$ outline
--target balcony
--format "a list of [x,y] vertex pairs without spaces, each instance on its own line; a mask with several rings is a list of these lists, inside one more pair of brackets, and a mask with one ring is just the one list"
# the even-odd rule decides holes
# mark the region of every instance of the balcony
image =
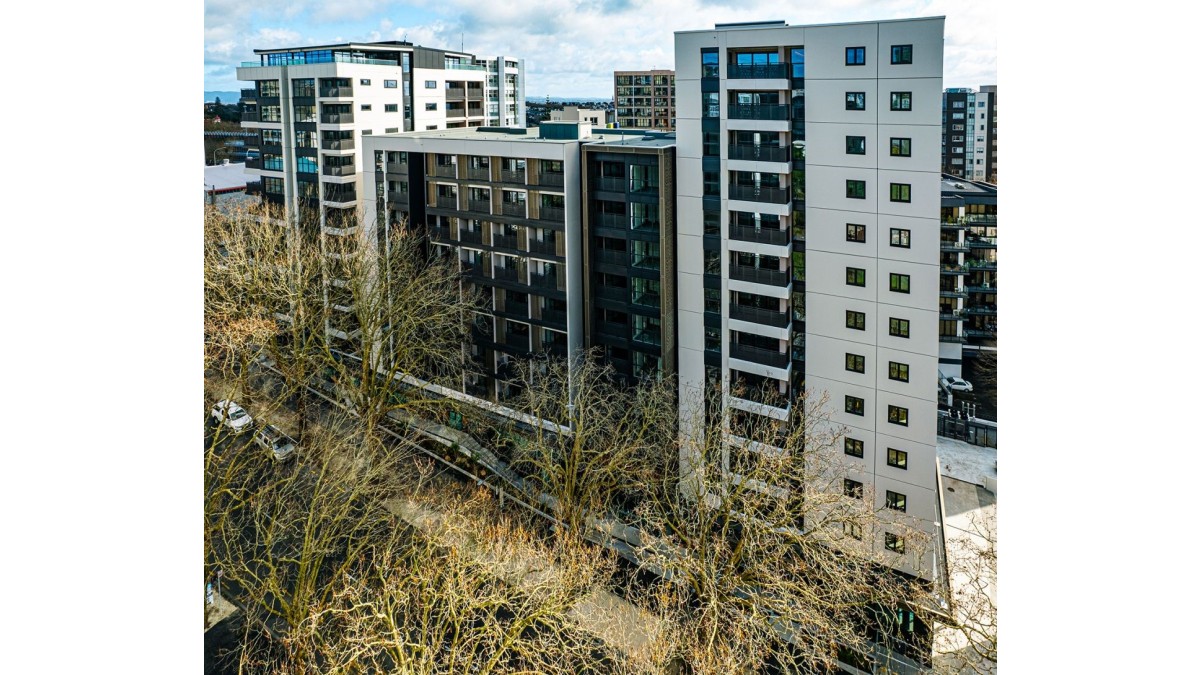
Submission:
[[659,293],[648,291],[634,294],[632,304],[646,307],[657,308],[661,308],[661,297]]
[[633,222],[630,229],[633,231],[654,234],[659,234],[659,220],[642,219],[642,220]]
[[558,279],[556,274],[546,274],[534,272],[530,274],[530,280],[529,285],[534,287],[545,288],[551,290],[560,290],[558,284]]
[[996,261],[975,260],[967,260],[964,265],[971,271],[997,271],[997,265]]
[[505,215],[521,217],[526,217],[526,206],[524,202],[503,202],[501,206],[501,213]]
[[240,89],[240,99],[244,101],[257,99],[257,91],[253,88],[248,89]]
[[625,251],[619,251],[604,249],[598,249],[596,252],[596,259],[598,263],[617,265],[624,267],[628,264],[628,253]]
[[941,266],[941,273],[946,274],[964,275],[968,272],[965,267],[961,265],[943,263]]
[[561,207],[547,206],[543,205],[539,210],[539,218],[542,220],[562,223],[565,219],[565,209]]
[[660,258],[655,255],[639,255],[635,253],[633,257],[633,267],[643,269],[656,271],[660,270]]
[[355,147],[355,139],[351,138],[346,139],[322,139],[321,144],[321,148],[325,150],[353,150]]
[[757,228],[730,224],[729,229],[729,237],[735,240],[776,245],[787,245],[789,241],[789,233],[785,230],[766,227]]
[[406,160],[405,162],[387,162],[386,167],[386,171],[389,173],[407,173],[408,169],[408,164]]
[[339,166],[323,166],[323,174],[327,176],[340,177],[354,176],[356,172],[355,165],[343,165]]
[[245,161],[245,169],[250,170],[262,170],[262,159],[253,159],[247,158]]
[[968,328],[964,330],[964,334],[970,338],[994,338],[998,335],[995,329],[988,329]]
[[[326,193],[324,197],[325,202],[340,204],[354,204],[356,201],[356,192],[352,189],[348,190],[331,190]],[[346,184],[352,188],[354,184]]]
[[409,193],[395,190],[389,190],[387,194],[388,201],[391,203],[400,204],[409,204]]
[[528,244],[530,252],[554,255],[557,255],[556,244],[554,240],[546,240],[544,241],[530,238]]
[[635,329],[633,337],[633,341],[645,344],[654,345],[661,345],[661,330],[646,327],[648,328]]
[[319,89],[320,97],[325,98],[352,97],[353,95],[353,90],[352,86],[324,86]]
[[466,98],[466,92],[465,88],[459,87],[448,87],[446,90],[446,100],[460,100]]
[[729,198],[739,200],[778,204],[787,204],[790,200],[789,188],[747,185],[729,184]]
[[567,320],[567,315],[566,311],[543,307],[540,309],[541,315],[541,319],[546,322],[565,324]]
[[445,165],[435,164],[433,168],[433,176],[456,178],[457,176],[457,164],[453,164]]
[[997,293],[996,283],[993,283],[989,285],[967,285],[964,289],[969,293]]
[[742,65],[732,64],[727,67],[727,79],[788,79],[790,72],[790,65],[785,63],[776,63],[774,64],[762,64]]
[[525,319],[529,318],[529,307],[528,303],[524,303],[516,302],[506,298],[504,302],[504,309],[498,311]]
[[790,315],[785,312],[735,304],[730,304],[730,319],[777,327],[787,327],[790,322]]
[[503,235],[493,234],[492,239],[492,246],[516,250],[520,250],[518,237],[515,235]]
[[771,350],[749,345],[730,342],[730,357],[776,368],[787,368],[789,360],[789,354],[775,350]]
[[354,121],[354,116],[352,112],[345,112],[343,113],[322,113],[320,116],[321,123],[326,124],[352,124]]
[[729,266],[729,273],[731,279],[779,287],[786,287],[790,282],[788,271],[757,268],[739,265],[731,262]]
[[486,278],[486,275],[481,264],[479,263],[473,263],[463,260],[462,265],[463,274],[474,279],[479,279]]
[[459,209],[457,195],[443,196],[445,195],[438,195],[436,199],[436,207],[444,209]]
[[482,231],[475,231],[464,229],[459,229],[459,241],[463,243],[473,243],[482,245],[483,239],[483,235]]
[[945,298],[966,298],[968,293],[964,290],[954,289],[940,289],[939,296]]
[[498,266],[493,267],[493,278],[499,280],[517,282],[519,282],[519,274],[517,269],[513,268]]
[[602,191],[619,192],[626,192],[626,179],[623,177],[613,177],[601,176],[598,180],[598,189]]
[[492,205],[490,200],[486,200],[468,199],[467,203],[469,212],[470,211],[486,214],[490,214]]
[[594,287],[594,294],[597,298],[601,299],[617,301],[623,303],[628,301],[628,289],[624,287],[598,285]]
[[995,305],[978,305],[969,307],[963,310],[963,314],[970,316],[997,316],[997,309]]
[[466,116],[464,108],[459,107],[454,108],[448,108],[446,111],[446,118],[462,118]]
[[969,249],[966,244],[958,242],[942,240],[941,243],[941,252],[967,252]]
[[451,232],[449,227],[432,225],[428,229],[430,238],[439,241],[451,241]]
[[952,343],[961,344],[965,342],[965,338],[961,336],[955,335],[939,334],[939,341],[945,343]]
[[501,344],[527,352],[529,351],[529,334],[507,333],[507,332],[502,335]]
[[539,184],[543,186],[554,187],[560,187],[564,186],[564,175],[561,173],[556,173],[544,172],[539,175]]
[[739,120],[772,120],[785,121],[789,119],[789,106],[785,104],[731,104],[728,108],[728,119]]
[[501,181],[507,183],[525,184],[526,175],[524,170],[513,171],[509,170],[501,170]]
[[745,144],[730,144],[728,148],[728,158],[732,160],[760,161],[771,162],[790,162],[790,148],[774,146]]
[[603,321],[597,321],[595,325],[598,333],[601,335],[614,338],[627,339],[628,333],[628,325],[618,323]]
[[962,310],[956,310],[946,311],[944,308],[939,311],[939,320],[946,321],[963,321],[964,319]]
[[491,179],[491,172],[489,168],[472,167],[468,167],[467,172],[467,179],[490,181]]

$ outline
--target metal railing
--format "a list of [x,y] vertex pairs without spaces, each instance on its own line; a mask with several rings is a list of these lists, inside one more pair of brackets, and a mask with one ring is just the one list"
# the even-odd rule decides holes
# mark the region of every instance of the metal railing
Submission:
[[738,320],[777,327],[785,327],[791,322],[790,313],[736,304],[730,304],[730,318]]
[[492,239],[492,245],[496,247],[500,247],[519,250],[519,240],[517,235],[503,235],[493,234]]
[[785,79],[789,77],[790,71],[790,64],[784,63],[777,63],[773,64],[756,64],[744,65],[732,64],[727,67],[727,79]]
[[501,170],[501,181],[508,183],[517,183],[524,184],[526,179],[526,175],[524,170],[515,171],[505,170]]
[[327,86],[320,88],[320,97],[326,98],[343,97],[353,97],[353,90],[351,86]]
[[530,280],[529,285],[537,287],[546,288],[553,290],[559,290],[557,274],[547,274],[534,272],[530,274]]
[[628,253],[625,251],[618,251],[603,249],[598,249],[596,252],[596,258],[599,263],[604,263],[624,266],[628,264]]
[[468,199],[467,206],[468,204],[468,210],[481,213],[490,214],[492,205],[490,200]]
[[790,283],[788,271],[766,269],[744,266],[731,262],[729,266],[729,274],[732,279],[773,286],[784,287]]
[[532,238],[528,240],[529,251],[533,252],[557,255],[556,241],[552,240],[543,241]]
[[512,281],[519,281],[518,277],[519,275],[517,270],[513,268],[499,266],[495,266],[493,269],[493,278],[501,280]]
[[469,167],[467,170],[467,178],[479,180],[491,180],[491,173],[490,168],[477,168]]
[[564,175],[561,173],[542,172],[539,176],[539,185],[548,186],[562,187],[564,184]]
[[541,319],[544,321],[558,323],[566,323],[567,319],[567,315],[566,311],[542,307],[540,311],[541,313]]
[[320,116],[320,121],[325,124],[350,124],[354,122],[354,116],[352,112],[347,112],[345,113],[322,113]]
[[355,175],[356,171],[355,166],[351,164],[352,165],[330,166],[323,166],[323,174],[327,176],[342,177]]
[[789,188],[747,185],[729,184],[729,198],[741,200],[778,204],[787,204],[790,200]]
[[502,202],[501,209],[501,213],[505,215],[516,216],[522,217],[526,216],[526,206],[524,202],[515,203],[511,202]]
[[790,162],[791,149],[786,147],[763,145],[739,144],[730,144],[728,148],[728,158],[736,160],[780,162]]
[[473,231],[460,228],[458,235],[459,242],[482,244],[483,240],[483,235],[482,231]]
[[785,121],[789,119],[789,106],[785,104],[731,104],[728,109],[728,119],[749,120],[774,120]]
[[452,164],[447,165],[435,164],[433,167],[433,176],[446,177],[457,178],[457,164]]
[[771,350],[735,342],[730,342],[730,357],[778,368],[786,368],[789,361],[789,354],[775,350]]
[[603,191],[622,192],[626,192],[626,179],[623,177],[609,177],[601,176],[598,180],[598,189]]
[[729,237],[734,240],[780,245],[785,245],[789,243],[790,239],[788,230],[766,227],[759,228],[729,224]]
[[557,222],[564,222],[565,218],[565,209],[561,207],[549,206],[542,205],[539,210],[539,218],[542,220]]
[[345,139],[322,139],[321,144],[322,149],[327,150],[351,150],[355,148],[355,139],[351,138]]
[[436,205],[438,208],[451,209],[458,209],[458,196],[448,196],[438,195],[436,201]]

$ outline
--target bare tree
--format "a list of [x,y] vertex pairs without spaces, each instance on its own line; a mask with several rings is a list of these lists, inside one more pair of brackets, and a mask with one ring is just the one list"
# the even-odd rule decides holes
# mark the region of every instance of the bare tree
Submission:
[[952,589],[951,602],[951,621],[947,621],[937,633],[936,650],[942,654],[939,672],[970,673],[989,675],[995,673],[998,660],[998,633],[996,593],[997,571],[997,541],[994,515],[976,511],[970,519],[970,529],[946,541],[948,570]]

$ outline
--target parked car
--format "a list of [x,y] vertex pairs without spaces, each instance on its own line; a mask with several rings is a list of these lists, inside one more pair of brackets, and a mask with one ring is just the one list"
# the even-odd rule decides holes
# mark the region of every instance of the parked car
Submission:
[[252,427],[254,419],[240,406],[231,400],[221,400],[214,407],[211,412],[212,417],[218,424],[222,423],[235,432],[242,432]]
[[262,427],[254,436],[255,442],[263,448],[272,452],[276,460],[282,460],[287,458],[294,452],[296,445],[294,441],[275,426],[268,424]]
[[947,387],[952,391],[969,392],[973,392],[973,385],[960,377],[949,377],[947,380]]

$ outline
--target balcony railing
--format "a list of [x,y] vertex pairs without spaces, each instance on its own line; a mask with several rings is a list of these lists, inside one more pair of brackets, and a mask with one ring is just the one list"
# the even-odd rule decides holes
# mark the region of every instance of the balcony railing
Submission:
[[941,241],[941,251],[946,252],[965,252],[969,250],[966,244],[958,242],[948,241]]
[[446,118],[461,118],[466,116],[464,108],[448,108],[446,111]]
[[320,116],[321,123],[328,124],[350,124],[354,122],[354,116],[352,112],[346,112],[344,113],[322,113]]
[[988,249],[997,247],[996,237],[969,237],[967,240],[967,245],[971,248]]
[[504,303],[504,307],[503,312],[525,318],[529,318],[529,307],[528,303],[521,303],[506,299]]
[[502,344],[526,351],[529,350],[529,334],[522,334],[504,333],[502,337]]
[[407,173],[408,167],[408,163],[406,162],[387,162],[386,167],[386,171],[390,173]]
[[355,148],[355,139],[351,138],[346,139],[322,139],[321,144],[322,149],[327,150],[351,150]]
[[512,203],[514,202],[503,202],[501,208],[502,214],[506,215],[524,217],[526,216],[526,206],[524,202]]
[[543,241],[531,238],[530,238],[528,243],[529,247],[529,251],[539,253],[557,255],[556,244],[554,240],[547,240]]
[[628,288],[598,285],[594,289],[594,293],[597,298],[623,302],[627,302],[628,298]]
[[789,188],[747,185],[729,184],[729,198],[748,201],[778,204],[787,204],[790,200]]
[[598,333],[609,337],[623,338],[627,338],[628,334],[628,325],[618,323],[603,321],[598,321],[596,325]]
[[965,290],[970,293],[997,293],[996,283],[991,284],[986,286],[980,285],[966,285]]
[[778,162],[789,162],[791,152],[790,148],[776,146],[743,144],[730,144],[728,148],[728,158],[735,160]]
[[626,179],[622,177],[611,177],[601,176],[598,181],[598,189],[603,191],[622,192],[626,192]]
[[727,69],[727,78],[732,79],[785,79],[789,77],[790,65],[785,63],[777,63],[775,64],[729,65]]
[[351,176],[355,175],[356,170],[354,165],[343,165],[339,166],[323,166],[323,174],[327,176],[342,177]]
[[515,235],[503,235],[493,234],[492,239],[492,246],[518,250],[519,250],[518,237]]
[[542,321],[565,324],[567,320],[567,313],[565,310],[561,310],[545,307],[544,306],[540,309]]
[[539,184],[545,186],[563,187],[564,183],[564,175],[561,173],[544,172],[539,175]]
[[353,90],[352,86],[327,86],[320,88],[320,96],[324,98],[347,97],[353,97]]
[[992,338],[996,337],[997,333],[995,329],[988,329],[969,328],[964,329],[964,333],[967,337],[978,338]]
[[965,265],[968,269],[973,270],[995,271],[997,267],[996,261],[974,260],[965,260]]
[[501,182],[525,184],[526,175],[524,170],[517,171],[501,170]]
[[457,177],[457,165],[455,164],[443,165],[435,164],[433,168],[433,175],[441,177],[449,177],[453,178]]
[[489,200],[468,199],[468,210],[486,214],[491,214],[491,201]]
[[967,297],[967,293],[965,289],[961,290],[957,289],[943,289],[945,288],[939,290],[940,297],[944,297],[963,298]]
[[966,274],[967,270],[964,266],[955,264],[947,264],[943,263],[941,266],[941,272],[951,274]]
[[730,238],[735,240],[776,245],[785,245],[789,243],[789,233],[785,230],[767,227],[756,228],[731,224],[729,228]]
[[776,120],[785,121],[789,119],[789,106],[785,104],[730,104],[728,111],[728,119],[749,120]]
[[539,219],[554,222],[564,222],[565,218],[565,209],[561,207],[549,206],[544,205],[540,207],[539,214]]
[[466,96],[466,92],[465,88],[457,87],[450,87],[446,89],[446,99],[464,99]]
[[468,167],[467,172],[467,178],[478,180],[491,180],[491,172],[489,168],[476,168]]
[[961,336],[955,335],[939,334],[939,342],[950,343],[965,343],[965,338]]
[[356,192],[353,190],[348,190],[346,191],[330,191],[325,194],[324,199],[327,202],[343,204],[348,203],[354,203],[356,200]]
[[596,254],[597,262],[625,266],[628,264],[628,253],[625,251],[618,251],[603,249],[597,249]]
[[659,221],[647,219],[641,219],[643,220],[633,222],[631,226],[632,230],[640,232],[653,233],[659,233]]
[[556,274],[546,274],[534,272],[530,274],[530,280],[529,284],[532,286],[554,290],[558,290],[558,279]]
[[392,203],[396,203],[409,204],[409,193],[395,190],[388,190],[388,201]]
[[438,208],[449,209],[458,209],[459,207],[458,196],[448,196],[438,195],[436,201],[436,205]]
[[513,268],[498,266],[493,267],[493,278],[501,280],[517,282],[519,274],[517,269]]
[[633,299],[633,304],[648,307],[658,308],[661,307],[661,298],[660,294],[653,292],[644,292],[640,293],[635,293]]
[[653,255],[637,255],[635,252],[632,265],[637,268],[651,270],[660,270],[660,257]]
[[788,271],[757,268],[739,265],[731,262],[729,266],[729,272],[732,279],[773,286],[784,287],[790,283]]
[[245,168],[253,170],[262,170],[262,159],[251,159],[247,158],[245,161]]
[[661,331],[656,329],[645,328],[643,329],[635,329],[633,337],[633,341],[653,345],[661,345]]
[[777,368],[786,368],[789,360],[788,353],[732,342],[730,346],[730,357]]
[[730,318],[743,321],[777,327],[786,327],[790,322],[790,313],[736,304],[730,304]]
[[459,242],[481,244],[483,240],[483,235],[482,231],[474,231],[463,229],[459,229]]
[[450,227],[431,225],[429,228],[430,238],[441,241],[450,241],[451,237]]
[[257,91],[253,88],[248,89],[240,89],[240,97],[242,100],[251,99],[257,99]]

